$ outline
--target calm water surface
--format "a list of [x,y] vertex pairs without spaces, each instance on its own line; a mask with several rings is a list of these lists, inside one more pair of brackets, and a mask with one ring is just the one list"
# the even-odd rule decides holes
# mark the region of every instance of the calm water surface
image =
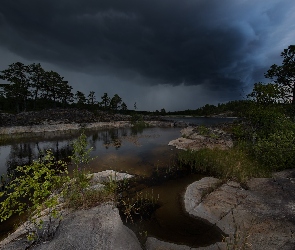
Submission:
[[[148,128],[139,131],[128,128],[118,128],[120,129],[98,130],[90,130],[85,132],[89,146],[93,148],[91,156],[95,158],[89,166],[90,171],[95,172],[110,169],[121,171],[144,176],[149,176],[154,166],[163,165],[168,162],[175,149],[166,145],[169,141],[180,136],[180,128]],[[12,139],[6,144],[0,146],[0,175],[8,173],[12,171],[18,165],[30,164],[34,159],[38,159],[39,154],[48,149],[52,150],[58,159],[62,159],[71,154],[72,151],[71,144],[80,134],[77,130],[70,132],[62,132],[49,133],[18,137]]]
[[[169,141],[180,137],[180,128],[147,128],[143,130],[135,130],[128,128],[118,128],[120,129],[97,130],[89,130],[85,132],[89,144],[93,149],[91,156],[95,158],[88,167],[89,171],[96,172],[108,169],[112,169],[118,171],[142,176],[149,177],[156,168],[165,168],[174,163],[174,159],[177,149],[167,145]],[[219,231],[214,227],[201,221],[190,218],[183,211],[181,203],[181,196],[185,191],[186,186],[202,177],[198,175],[191,175],[177,180],[172,180],[164,182],[160,185],[147,188],[141,191],[147,193],[152,193],[159,198],[161,206],[155,213],[152,220],[133,225],[129,225],[137,234],[142,233],[167,241],[195,246],[209,245],[222,239]],[[7,143],[0,146],[0,175],[9,173],[13,171],[16,165],[30,164],[34,159],[38,159],[39,154],[50,148],[58,159],[63,159],[72,153],[71,143],[80,135],[81,131],[69,131],[63,132],[48,133],[17,137],[9,139]],[[229,121],[221,118],[198,118],[201,125],[211,125],[217,121],[222,122]],[[0,223],[0,236],[11,229],[15,219],[4,223]],[[187,117],[181,120],[192,123]]]

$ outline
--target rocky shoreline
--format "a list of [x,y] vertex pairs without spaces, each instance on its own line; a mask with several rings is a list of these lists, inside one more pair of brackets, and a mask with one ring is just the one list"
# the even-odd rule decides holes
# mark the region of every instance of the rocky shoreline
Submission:
[[[115,114],[101,111],[94,113],[86,110],[72,109],[50,109],[36,112],[24,112],[17,114],[0,113],[0,134],[4,135],[24,133],[36,133],[60,131],[84,129],[132,127],[131,118],[133,118],[129,115]],[[159,116],[143,116],[143,120],[147,126],[156,127],[184,127],[188,125],[183,122],[174,122],[166,120]]]
[[[193,248],[183,245],[179,245],[172,243],[162,241],[152,237],[148,237],[146,243],[142,246],[133,231],[124,225],[120,216],[119,211],[113,202],[107,202],[89,209],[73,211],[66,210],[62,210],[63,214],[63,218],[55,227],[55,233],[53,237],[50,241],[42,242],[32,245],[26,238],[26,228],[28,228],[27,222],[22,225],[14,232],[0,242],[0,249],[11,250],[15,250],[32,249],[36,250],[73,249],[111,249],[134,250],[140,249],[155,250],[170,249],[174,250],[197,249],[202,250],[219,249],[223,249],[224,243],[219,242],[207,247]],[[110,170],[100,172],[89,175],[91,186],[88,188],[102,189],[105,182],[116,179],[118,181],[131,178],[134,176],[125,173],[121,173]],[[47,223],[47,219],[43,217],[44,223]],[[64,207],[60,204],[61,209]]]

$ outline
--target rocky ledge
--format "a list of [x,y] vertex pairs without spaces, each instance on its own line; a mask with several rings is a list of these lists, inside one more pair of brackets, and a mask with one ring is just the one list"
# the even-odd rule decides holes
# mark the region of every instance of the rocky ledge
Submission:
[[215,178],[207,177],[193,183],[187,187],[184,197],[185,210],[191,215],[205,220],[219,227],[224,233],[228,234],[226,241],[230,249],[244,249],[275,250],[280,249],[289,250],[294,249],[295,243],[295,170],[288,170],[274,174],[272,178],[254,178],[248,181],[243,187],[238,183],[231,181],[224,183]]
[[202,148],[209,148],[211,149],[216,148],[224,150],[233,147],[233,142],[230,134],[227,133],[219,128],[199,126],[191,127],[192,126],[185,128],[180,131],[182,137],[175,140],[170,141],[168,145],[174,146],[179,149],[188,150],[198,150]]
[[[28,226],[27,222],[19,227],[16,231],[0,242],[0,249],[13,250],[36,249],[34,250],[77,249],[89,250],[98,249],[112,249],[133,250],[142,249],[140,244],[134,233],[123,224],[118,211],[113,202],[108,202],[87,210],[69,211],[62,211],[63,219],[55,226],[56,230],[52,240],[45,242],[41,242],[37,245],[31,246],[25,236]],[[104,182],[112,180],[122,180],[128,178],[132,178],[132,176],[124,173],[120,173],[110,170],[92,174],[91,177],[91,188],[102,188]],[[46,223],[46,218],[44,218],[44,222]]]

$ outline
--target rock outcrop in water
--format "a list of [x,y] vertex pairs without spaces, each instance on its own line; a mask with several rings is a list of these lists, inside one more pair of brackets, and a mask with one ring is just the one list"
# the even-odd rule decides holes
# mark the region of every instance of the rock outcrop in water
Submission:
[[173,146],[179,149],[188,150],[198,150],[202,148],[209,148],[211,149],[216,148],[225,150],[232,147],[233,143],[231,135],[222,130],[218,128],[213,128],[201,126],[194,127],[188,127],[181,130],[180,132],[183,137],[170,141],[168,145]]

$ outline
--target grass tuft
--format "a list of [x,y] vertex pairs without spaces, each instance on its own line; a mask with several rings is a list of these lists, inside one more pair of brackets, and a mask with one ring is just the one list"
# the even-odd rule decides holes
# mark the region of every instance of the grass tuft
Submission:
[[203,149],[196,151],[183,151],[179,152],[178,157],[178,161],[181,167],[185,168],[189,168],[193,171],[215,175],[219,178],[226,180],[234,180],[239,182],[244,183],[249,179],[253,177],[265,177],[269,176],[270,172],[266,167],[261,166],[258,161],[252,158],[245,148],[245,145],[237,145],[227,150],[213,149]]

